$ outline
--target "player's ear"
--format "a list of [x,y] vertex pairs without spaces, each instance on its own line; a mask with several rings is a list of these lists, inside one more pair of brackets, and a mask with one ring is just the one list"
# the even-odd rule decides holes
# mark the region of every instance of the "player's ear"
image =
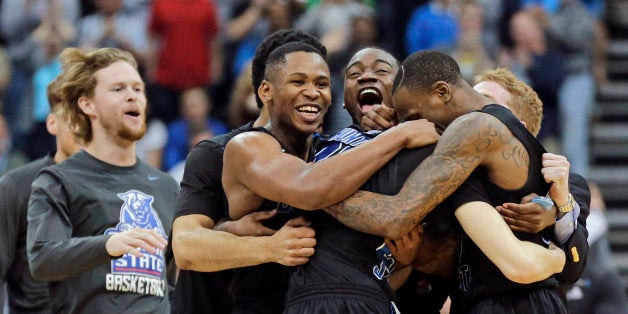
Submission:
[[56,136],[57,134],[57,122],[58,124],[57,118],[54,113],[49,113],[46,119],[46,126],[47,130],[51,135]]
[[433,93],[437,96],[445,103],[449,102],[452,96],[452,92],[451,87],[447,82],[441,81],[437,81],[439,82],[434,83],[432,87],[432,89]]
[[266,80],[263,80],[258,89],[258,94],[263,103],[267,105],[272,99],[272,95],[270,82]]
[[81,96],[78,100],[78,106],[84,114],[90,116],[94,114],[95,110],[93,102],[86,96]]

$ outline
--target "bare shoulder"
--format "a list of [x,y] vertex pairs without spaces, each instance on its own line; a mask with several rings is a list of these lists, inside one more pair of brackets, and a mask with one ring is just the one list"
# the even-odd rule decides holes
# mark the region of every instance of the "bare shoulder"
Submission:
[[453,149],[462,149],[480,152],[492,149],[498,149],[512,140],[513,136],[506,126],[498,119],[491,115],[479,112],[472,112],[456,118],[447,128],[439,141],[439,146],[446,147],[450,147]]
[[281,151],[281,147],[275,138],[268,134],[261,132],[250,131],[252,132],[245,132],[237,135],[228,142],[225,148],[225,155],[238,154],[256,155],[261,152],[265,153],[269,151],[277,150]]

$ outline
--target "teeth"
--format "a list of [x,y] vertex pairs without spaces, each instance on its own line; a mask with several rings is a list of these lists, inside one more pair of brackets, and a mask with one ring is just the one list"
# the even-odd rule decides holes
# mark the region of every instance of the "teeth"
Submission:
[[319,111],[319,109],[313,106],[304,106],[297,109],[299,112],[303,112],[318,113]]
[[370,93],[378,95],[380,94],[377,91],[377,90],[370,88],[368,88],[364,90],[360,93],[360,96],[365,95],[365,94]]

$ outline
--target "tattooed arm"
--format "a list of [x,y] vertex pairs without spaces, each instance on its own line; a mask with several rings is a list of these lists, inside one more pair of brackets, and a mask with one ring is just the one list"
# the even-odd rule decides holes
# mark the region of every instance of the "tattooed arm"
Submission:
[[393,239],[399,238],[407,233],[415,226],[436,206],[460,186],[479,165],[485,165],[497,155],[503,157],[501,152],[513,137],[504,125],[494,117],[483,113],[472,112],[453,121],[442,135],[433,154],[422,162],[407,179],[399,193],[393,196],[388,196],[360,190],[342,202],[325,209],[331,215],[352,229]]

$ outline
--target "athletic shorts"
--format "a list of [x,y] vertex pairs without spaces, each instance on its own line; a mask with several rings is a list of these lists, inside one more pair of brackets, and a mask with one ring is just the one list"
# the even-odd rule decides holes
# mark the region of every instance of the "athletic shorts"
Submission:
[[541,314],[567,314],[566,308],[556,290],[545,288],[528,291],[508,293],[497,297],[487,298],[481,301],[468,312],[481,314],[492,313],[506,314],[510,313]]
[[286,307],[284,311],[285,314],[301,314],[306,313],[329,314],[335,313],[342,314],[363,314],[367,313],[390,314],[394,307],[389,297],[382,290],[354,284],[340,283],[326,284],[311,285],[290,290],[288,294]]

